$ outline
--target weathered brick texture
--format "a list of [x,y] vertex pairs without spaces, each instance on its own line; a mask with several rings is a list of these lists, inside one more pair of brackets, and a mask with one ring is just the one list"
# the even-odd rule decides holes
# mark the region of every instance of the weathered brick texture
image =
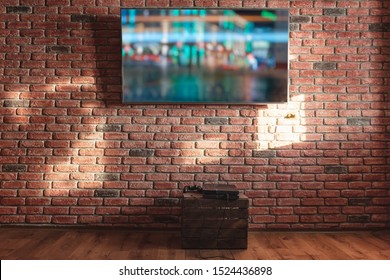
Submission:
[[[250,227],[264,229],[326,229],[381,228],[390,227],[389,94],[390,89],[389,36],[389,1],[374,0],[370,1],[202,0],[45,0],[0,0],[0,182],[0,224],[95,225],[160,228],[180,226],[180,200],[184,186],[214,182],[233,183],[250,198]],[[207,105],[121,105],[121,68],[120,7],[290,8],[290,103],[285,105],[251,106]]]

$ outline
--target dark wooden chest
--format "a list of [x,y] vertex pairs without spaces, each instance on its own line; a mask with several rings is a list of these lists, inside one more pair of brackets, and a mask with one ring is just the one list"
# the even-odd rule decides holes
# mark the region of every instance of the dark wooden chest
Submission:
[[207,249],[242,249],[247,248],[248,224],[248,207],[249,203],[247,197],[240,194],[239,199],[232,201],[216,199],[204,198],[198,193],[184,193],[182,203],[182,247],[188,249],[200,248]]

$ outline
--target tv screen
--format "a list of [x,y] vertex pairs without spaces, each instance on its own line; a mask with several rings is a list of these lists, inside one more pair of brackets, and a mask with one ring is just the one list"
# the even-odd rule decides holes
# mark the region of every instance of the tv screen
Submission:
[[121,9],[122,33],[122,71],[123,91],[122,102],[127,103],[158,103],[247,104],[283,103],[288,101],[288,20],[289,14],[287,9],[238,10],[206,9]]

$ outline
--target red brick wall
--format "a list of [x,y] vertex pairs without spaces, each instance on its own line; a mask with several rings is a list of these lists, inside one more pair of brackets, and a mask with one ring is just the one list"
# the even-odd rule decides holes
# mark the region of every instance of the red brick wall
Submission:
[[[325,229],[386,227],[390,225],[389,97],[390,85],[390,1],[341,0],[337,1],[231,0],[1,0],[0,8],[0,224],[45,224],[120,225],[148,227],[177,227],[180,214],[179,200],[184,186],[209,182],[234,182],[250,199],[250,220],[252,228],[283,229]],[[120,104],[121,82],[120,7],[290,7],[291,17],[290,62],[290,94],[292,102],[286,105],[246,106],[159,105],[135,106]],[[284,118],[288,114],[296,114],[294,119]]]

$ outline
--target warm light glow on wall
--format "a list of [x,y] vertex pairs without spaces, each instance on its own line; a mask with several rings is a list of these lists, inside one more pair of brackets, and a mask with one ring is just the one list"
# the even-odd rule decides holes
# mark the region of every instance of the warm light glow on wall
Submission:
[[258,150],[265,150],[285,147],[286,149],[291,148],[292,144],[302,141],[301,133],[305,133],[305,127],[303,124],[303,119],[301,115],[303,111],[300,110],[300,102],[289,102],[291,103],[280,105],[268,105],[268,109],[259,109],[257,119],[256,118],[257,126],[256,141]]

